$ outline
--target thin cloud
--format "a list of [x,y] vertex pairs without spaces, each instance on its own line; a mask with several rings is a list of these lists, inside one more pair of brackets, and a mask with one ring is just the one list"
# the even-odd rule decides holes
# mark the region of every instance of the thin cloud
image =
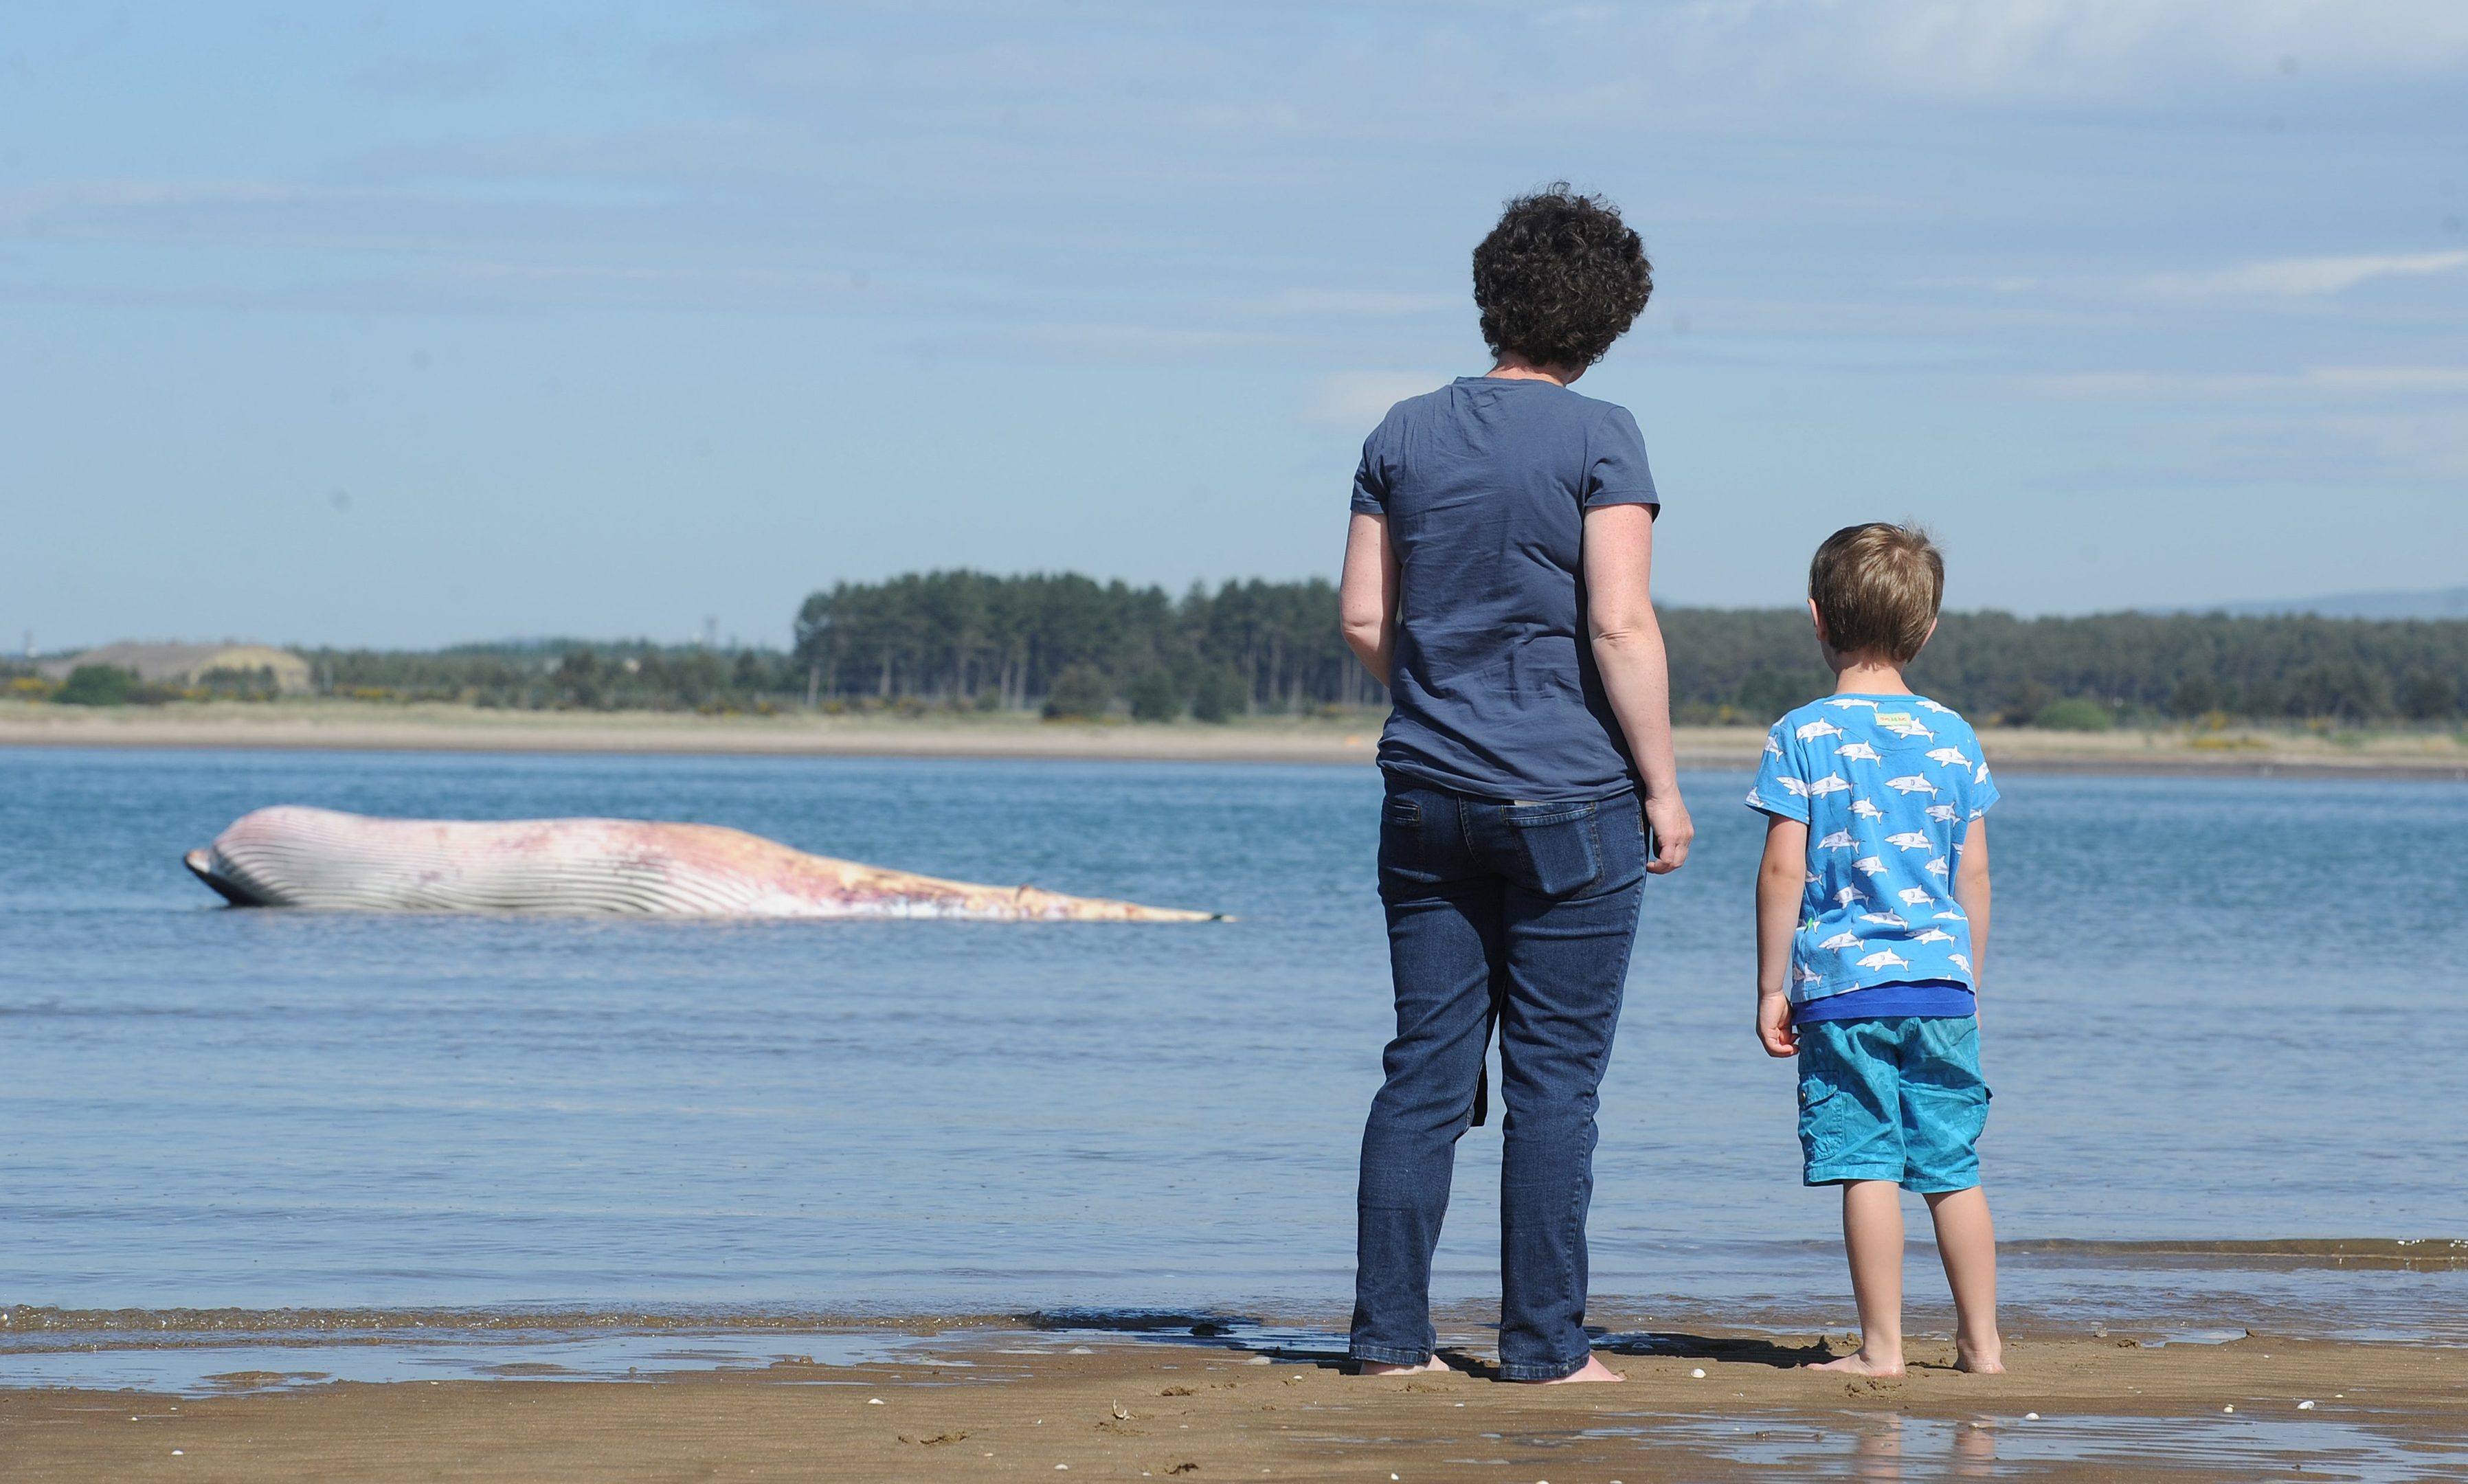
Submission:
[[2142,283],[2147,291],[2164,298],[2198,301],[2225,297],[2301,298],[2333,295],[2379,277],[2443,274],[2468,265],[2468,251],[2283,259],[2252,263],[2206,273],[2153,276]]
[[2468,479],[2468,409],[2454,409],[2435,413],[2406,415],[2370,415],[2331,419],[2325,424],[2331,431],[2367,445],[2387,464],[2398,469],[2443,480]]
[[2291,374],[2250,373],[2192,374],[2138,371],[2115,371],[2053,375],[2031,378],[2031,386],[2047,395],[2075,400],[2219,399],[2306,392],[2362,396],[2468,393],[2468,367],[2436,366],[2333,367],[2309,368]]
[[1399,401],[1432,390],[1449,380],[1446,375],[1416,372],[1349,372],[1321,377],[1306,411],[1306,420],[1314,423],[1367,429]]
[[1385,317],[1456,308],[1464,303],[1463,296],[1367,291],[1290,290],[1269,295],[1259,304],[1262,311],[1268,314]]

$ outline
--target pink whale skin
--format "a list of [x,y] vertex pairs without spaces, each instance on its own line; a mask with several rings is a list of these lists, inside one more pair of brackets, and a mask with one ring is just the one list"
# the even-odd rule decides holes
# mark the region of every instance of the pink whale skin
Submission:
[[707,825],[587,818],[491,822],[392,819],[285,805],[248,812],[183,863],[234,904],[362,910],[567,912],[743,918],[880,918],[1040,922],[1192,922],[1217,920],[1222,915],[1058,894],[1028,885],[1007,887],[954,881],[808,854],[743,831]]

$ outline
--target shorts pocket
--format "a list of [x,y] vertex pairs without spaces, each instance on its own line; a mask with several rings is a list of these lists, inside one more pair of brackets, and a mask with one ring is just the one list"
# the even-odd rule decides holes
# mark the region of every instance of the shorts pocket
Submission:
[[1502,819],[1517,842],[1524,879],[1519,883],[1544,897],[1565,897],[1596,882],[1604,873],[1596,804],[1587,801],[1565,804],[1503,805]]

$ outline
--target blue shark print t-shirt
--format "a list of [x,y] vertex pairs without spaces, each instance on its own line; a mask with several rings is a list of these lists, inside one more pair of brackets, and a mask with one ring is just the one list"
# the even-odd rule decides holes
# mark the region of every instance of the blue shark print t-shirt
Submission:
[[1762,766],[1746,802],[1756,810],[1807,824],[1810,833],[1803,908],[1794,946],[1789,991],[1796,1021],[1838,1017],[1833,1010],[1868,1016],[1970,1014],[1974,984],[1968,923],[1952,895],[1952,879],[1969,826],[1999,799],[1976,735],[1957,713],[1920,696],[1841,696],[1822,697],[1781,718],[1766,740]]

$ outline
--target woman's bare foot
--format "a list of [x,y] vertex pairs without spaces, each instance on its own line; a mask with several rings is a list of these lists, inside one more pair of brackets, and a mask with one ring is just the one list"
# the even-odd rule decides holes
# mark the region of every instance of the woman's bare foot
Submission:
[[1977,1347],[1958,1341],[1956,1369],[1975,1374],[2003,1374],[2005,1369],[2001,1361],[2001,1343]]
[[1820,1362],[1814,1362],[1805,1368],[1873,1377],[1898,1377],[1904,1374],[1904,1367],[1899,1358],[1889,1361],[1880,1358],[1871,1358],[1864,1348],[1849,1355]]
[[1359,1363],[1359,1375],[1366,1377],[1389,1376],[1449,1372],[1451,1368],[1435,1355],[1419,1364],[1399,1364],[1365,1360]]
[[1622,1382],[1627,1379],[1624,1374],[1610,1369],[1597,1358],[1589,1354],[1586,1364],[1578,1370],[1565,1376],[1535,1383],[1540,1384],[1557,1384],[1609,1382]]

